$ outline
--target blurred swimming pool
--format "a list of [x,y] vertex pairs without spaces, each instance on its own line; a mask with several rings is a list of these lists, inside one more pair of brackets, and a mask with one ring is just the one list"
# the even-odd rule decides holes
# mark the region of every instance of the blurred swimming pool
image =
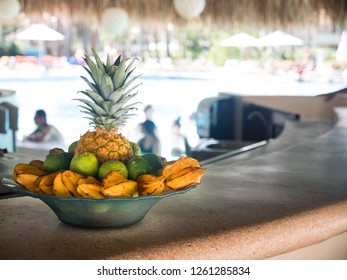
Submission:
[[[133,100],[140,102],[137,116],[130,120],[127,126],[121,132],[132,140],[137,140],[133,133],[138,123],[143,120],[143,107],[150,103],[154,108],[154,114],[153,119],[158,127],[162,144],[162,155],[169,157],[173,139],[171,137],[171,126],[176,117],[182,116],[184,120],[188,120],[188,116],[195,112],[199,102],[204,98],[217,96],[219,92],[228,92],[238,94],[287,95],[314,95],[326,93],[345,87],[344,83],[301,83],[285,80],[271,80],[248,75],[237,77],[232,77],[226,79],[170,77],[142,77],[138,80],[143,84],[139,88],[139,93]],[[19,107],[19,130],[16,137],[20,140],[36,128],[33,119],[36,109],[46,109],[49,123],[54,125],[64,134],[66,146],[80,137],[79,136],[89,129],[88,121],[78,109],[79,102],[72,100],[76,98],[81,98],[83,94],[76,94],[80,90],[88,88],[83,80],[78,77],[58,77],[56,78],[24,79],[20,80],[6,79],[0,80],[0,88],[15,90],[17,94],[1,99],[0,101],[8,101]],[[196,138],[195,128],[193,123],[186,121],[185,131],[191,134],[190,140]]]

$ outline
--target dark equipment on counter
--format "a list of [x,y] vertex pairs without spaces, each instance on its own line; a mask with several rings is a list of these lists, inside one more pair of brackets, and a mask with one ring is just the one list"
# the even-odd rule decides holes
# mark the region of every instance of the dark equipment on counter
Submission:
[[237,96],[232,96],[228,97],[221,97],[204,99],[198,106],[197,115],[197,129],[199,137],[203,139],[205,138],[221,140],[256,141],[260,141],[278,137],[282,133],[286,120],[298,121],[301,117],[297,114],[278,110],[271,108],[249,103],[242,102],[241,98]]
[[229,96],[221,95],[217,97],[204,99],[199,103],[196,116],[197,132],[201,140],[201,144],[192,149],[192,156],[200,160],[202,160],[220,155],[229,151],[234,151],[239,150],[248,151],[247,147],[261,146],[260,143],[263,143],[272,138],[276,138],[282,133],[286,121],[297,121],[301,119],[298,114],[283,111],[251,103],[243,102],[241,96]]

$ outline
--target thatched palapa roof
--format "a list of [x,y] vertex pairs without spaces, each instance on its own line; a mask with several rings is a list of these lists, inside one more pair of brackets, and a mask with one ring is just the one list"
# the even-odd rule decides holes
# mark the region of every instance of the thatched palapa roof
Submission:
[[[347,20],[347,0],[206,0],[206,5],[202,14],[194,21],[199,21],[205,24],[224,26],[247,23],[268,26],[285,26],[293,23],[300,24],[315,24],[318,22],[320,13],[323,11],[332,22],[333,25],[340,28],[346,25]],[[62,15],[77,18],[86,17],[90,20],[99,20],[102,12],[108,7],[120,7],[125,9],[132,20],[151,23],[165,23],[172,22],[178,24],[188,22],[179,16],[175,10],[172,0],[61,0],[57,1],[37,0],[20,0],[22,11],[29,15],[41,14],[45,12],[57,16]]]

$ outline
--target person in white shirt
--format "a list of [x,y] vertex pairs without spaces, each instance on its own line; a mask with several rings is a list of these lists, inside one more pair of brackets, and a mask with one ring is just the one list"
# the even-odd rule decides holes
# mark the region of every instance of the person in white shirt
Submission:
[[64,140],[62,135],[55,126],[51,125],[47,123],[46,114],[44,110],[37,110],[35,114],[34,120],[36,125],[37,125],[37,129],[32,133],[28,136],[26,138],[27,140],[35,142],[63,142]]

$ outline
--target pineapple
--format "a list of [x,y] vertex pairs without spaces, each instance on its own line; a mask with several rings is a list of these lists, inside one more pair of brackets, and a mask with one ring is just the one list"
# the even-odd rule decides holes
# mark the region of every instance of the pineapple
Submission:
[[90,152],[94,154],[100,163],[113,159],[125,162],[133,157],[133,152],[131,144],[120,132],[119,128],[125,125],[127,119],[133,115],[131,111],[136,110],[135,103],[128,105],[125,104],[138,93],[133,91],[141,84],[133,85],[133,82],[140,76],[130,77],[131,73],[136,69],[132,66],[137,58],[132,59],[127,67],[126,65],[127,59],[121,59],[120,55],[113,64],[108,55],[106,64],[104,64],[96,52],[92,50],[95,60],[95,64],[90,57],[86,55],[84,59],[87,65],[85,68],[89,74],[93,81],[91,82],[85,77],[81,77],[88,85],[90,89],[81,92],[89,98],[87,99],[75,99],[83,103],[80,107],[82,108],[81,112],[86,114],[86,118],[90,120],[90,125],[95,129],[92,131],[88,131],[80,137],[75,150],[75,155],[85,152]]

